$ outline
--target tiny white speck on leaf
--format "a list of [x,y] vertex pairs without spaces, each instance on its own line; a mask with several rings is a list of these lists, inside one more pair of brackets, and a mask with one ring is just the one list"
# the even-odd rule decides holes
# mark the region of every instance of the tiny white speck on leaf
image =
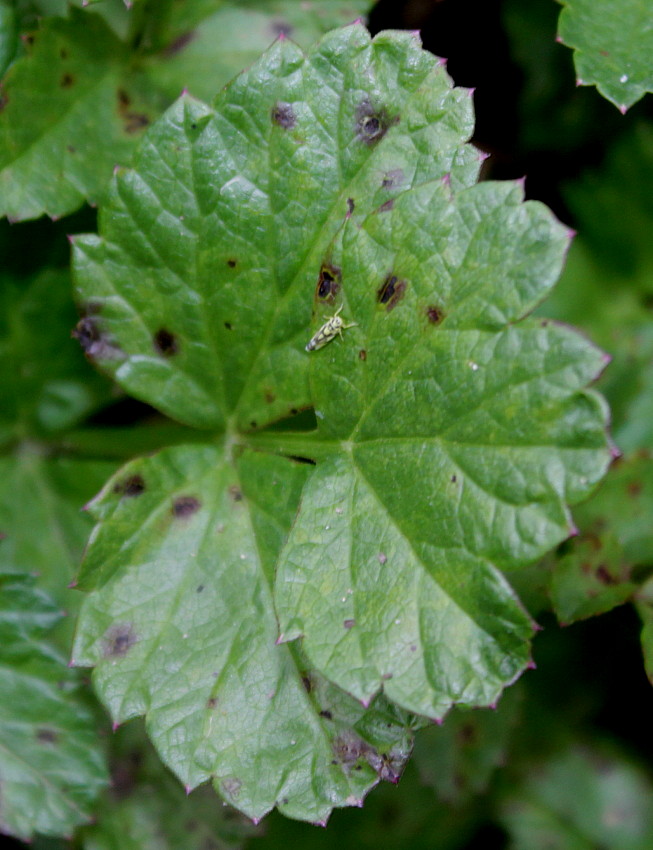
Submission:
[[628,76],[627,74],[623,74],[620,78],[620,83],[623,83],[621,84],[628,82],[629,77]]

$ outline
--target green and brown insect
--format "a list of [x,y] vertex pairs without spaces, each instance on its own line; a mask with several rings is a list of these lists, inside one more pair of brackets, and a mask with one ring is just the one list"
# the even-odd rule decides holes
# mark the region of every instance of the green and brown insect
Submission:
[[341,305],[332,317],[324,316],[327,320],[319,329],[306,345],[306,351],[310,351],[317,350],[323,347],[338,335],[342,336],[342,330],[356,326],[356,323],[345,324],[339,314],[340,314],[343,305]]

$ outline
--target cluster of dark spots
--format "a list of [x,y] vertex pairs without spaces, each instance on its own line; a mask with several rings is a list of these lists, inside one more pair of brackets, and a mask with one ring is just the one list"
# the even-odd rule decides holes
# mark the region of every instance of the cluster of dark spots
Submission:
[[207,701],[207,708],[211,710],[216,708],[218,704],[218,700],[217,697],[210,697]]
[[358,355],[360,360],[362,361],[366,361],[367,357],[367,353],[365,349],[360,349]]
[[405,180],[403,169],[396,169],[386,172],[381,185],[385,189],[394,189],[399,187]]
[[288,458],[296,463],[312,465],[315,466],[316,462],[315,460],[307,457],[294,455],[289,455]]
[[180,518],[185,518],[190,516],[194,513],[198,511],[201,506],[200,500],[192,496],[182,496],[175,500],[172,507],[172,512],[175,517]]
[[235,268],[237,264],[237,260],[233,258],[229,258],[227,261],[227,265],[231,268]]
[[270,26],[271,31],[274,37],[280,37],[278,36],[288,37],[292,34],[293,28],[290,24],[285,21],[281,20],[276,20],[271,23]]
[[311,693],[313,686],[311,678],[307,673],[303,673],[301,677],[303,685],[307,693]]
[[74,84],[75,80],[73,75],[69,73],[64,73],[61,78],[60,83],[61,88],[69,88]]
[[135,112],[130,110],[131,98],[127,92],[120,87],[117,91],[118,112],[123,122],[125,132],[129,134],[135,133],[147,126],[151,121],[144,113]]
[[224,325],[225,329],[230,330],[232,330],[232,325],[230,322],[226,321],[225,320]]
[[197,586],[196,591],[197,593],[201,593],[204,589],[204,585],[201,584]]
[[358,139],[362,142],[371,146],[377,144],[383,137],[391,126],[399,121],[398,117],[390,118],[385,109],[375,109],[367,98],[358,107],[356,111],[356,134]]
[[160,328],[155,334],[153,340],[155,350],[164,357],[170,357],[174,355],[178,352],[178,345],[177,336],[165,328]]
[[173,56],[180,52],[196,37],[196,33],[193,31],[189,31],[179,36],[168,45],[162,52],[164,56],[168,58]]
[[343,625],[345,629],[350,629],[354,627],[356,623],[355,619],[346,619],[343,621]]
[[108,629],[104,636],[103,643],[103,653],[104,657],[124,657],[137,641],[137,639],[132,623],[119,623],[112,626]]
[[350,215],[353,214],[355,207],[355,203],[353,198],[348,198],[347,201],[347,205],[348,211]]
[[377,213],[383,213],[388,212],[392,210],[394,206],[394,199],[389,199],[378,207],[375,211]]
[[403,297],[407,287],[407,283],[399,279],[391,273],[387,277],[377,292],[377,301],[382,304],[386,305],[387,312],[390,312],[399,302]]
[[272,108],[271,113],[271,121],[285,130],[294,128],[296,124],[296,116],[292,105],[286,102],[277,101]]
[[321,710],[319,713],[320,716],[326,719],[327,719],[331,720],[333,716],[331,711],[327,710]]
[[231,498],[234,502],[238,502],[242,501],[243,497],[242,491],[235,485],[231,485],[228,492]]
[[603,584],[607,586],[618,584],[618,580],[612,575],[610,573],[606,565],[602,564],[596,568],[596,575],[599,581]]
[[123,495],[130,498],[139,496],[145,491],[146,485],[143,477],[139,474],[135,474],[115,483],[113,490],[114,493]]
[[332,304],[341,286],[341,269],[331,264],[323,264],[320,270],[316,287],[316,294],[317,298],[328,301]]
[[57,742],[58,738],[58,734],[54,730],[43,727],[36,730],[36,737],[39,742],[46,744],[53,744]]
[[425,310],[428,321],[432,324],[439,324],[443,319],[445,314],[438,306],[434,305],[428,305]]

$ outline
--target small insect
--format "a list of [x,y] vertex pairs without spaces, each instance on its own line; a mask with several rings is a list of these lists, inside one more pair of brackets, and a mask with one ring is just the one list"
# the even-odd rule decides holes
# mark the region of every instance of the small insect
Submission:
[[342,330],[356,326],[357,323],[345,324],[339,315],[342,309],[342,304],[332,317],[324,316],[327,320],[319,329],[306,345],[306,351],[318,350],[334,339],[336,335],[342,336]]

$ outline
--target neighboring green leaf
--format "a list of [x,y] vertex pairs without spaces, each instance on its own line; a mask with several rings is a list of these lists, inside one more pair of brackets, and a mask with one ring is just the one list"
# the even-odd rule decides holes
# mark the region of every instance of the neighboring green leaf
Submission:
[[651,63],[653,52],[653,28],[651,24],[651,8],[646,0],[560,0],[565,7],[561,13],[559,24],[559,37],[563,43],[575,49],[574,58],[579,85],[596,85],[600,93],[624,112],[646,93],[653,91],[653,67]]
[[[439,718],[452,704],[490,705],[527,662],[531,623],[496,568],[514,569],[536,558],[569,535],[571,526],[566,502],[578,502],[603,474],[609,460],[600,398],[582,390],[602,369],[602,354],[563,326],[521,319],[554,283],[566,244],[565,233],[540,204],[523,204],[519,185],[483,183],[451,197],[446,185],[430,184],[402,194],[389,211],[369,217],[362,226],[350,221],[333,259],[347,282],[348,313],[360,326],[347,331],[347,341],[313,356],[312,385],[320,436],[330,444],[332,457],[311,476],[277,574],[276,604],[284,640],[304,636],[304,647],[313,664],[340,687],[367,701],[382,685],[388,697],[409,710]],[[388,284],[400,295],[384,302]]]
[[[372,41],[360,24],[329,34],[306,58],[292,42],[280,42],[216,98],[215,111],[187,97],[181,98],[147,136],[136,157],[134,170],[119,173],[100,217],[101,235],[75,238],[75,261],[79,295],[88,314],[86,353],[131,393],[180,421],[199,427],[223,427],[228,416],[241,431],[257,428],[311,405],[305,344],[321,267],[338,277],[330,262],[330,244],[354,206],[352,223],[412,186],[451,173],[454,186],[473,183],[479,170],[478,152],[465,143],[473,128],[469,92],[453,88],[439,61],[420,49],[415,34],[385,32]],[[334,300],[329,289],[317,309],[322,313]]]
[[514,687],[505,692],[497,710],[473,710],[457,708],[448,715],[442,726],[434,726],[420,731],[416,738],[414,756],[422,781],[433,787],[439,799],[458,807],[474,796],[485,792],[496,769],[505,763],[513,731],[519,717],[522,693],[520,687]]
[[560,620],[566,623],[607,611],[629,599],[642,581],[653,569],[653,528],[650,523],[653,512],[653,461],[645,454],[626,460],[618,461],[610,471],[598,492],[586,503],[577,508],[576,517],[580,529],[579,536],[565,543],[559,557],[552,561],[551,595],[555,610]]
[[81,596],[66,589],[78,567],[92,524],[88,515],[81,509],[98,491],[117,465],[111,462],[70,457],[48,457],[47,447],[26,443],[12,456],[0,457],[0,571],[39,574],[39,584],[54,596],[58,603],[74,610],[81,601]]
[[101,379],[85,360],[70,333],[78,318],[73,305],[69,275],[65,272],[46,270],[27,285],[5,280],[0,287],[0,358],[3,364],[3,404],[0,413],[0,442],[27,437],[47,436],[72,426],[110,398],[112,385]]
[[13,3],[8,0],[0,0],[0,76],[3,74],[13,59],[17,48],[18,38],[15,9]]
[[145,713],[148,732],[165,762],[190,789],[212,777],[220,795],[251,817],[260,818],[276,804],[285,814],[305,820],[324,821],[333,807],[357,804],[379,777],[395,780],[411,747],[410,719],[381,700],[368,710],[308,670],[304,661],[286,647],[274,646],[277,630],[270,590],[276,556],[293,517],[308,466],[254,452],[245,452],[234,469],[218,448],[197,446],[168,449],[153,457],[133,462],[109,482],[91,510],[100,522],[89,545],[79,584],[81,588],[99,587],[83,605],[74,653],[76,665],[95,665],[94,683],[117,723]]
[[177,97],[185,86],[196,97],[209,101],[213,99],[220,87],[243,69],[251,65],[270,44],[282,34],[305,48],[329,30],[350,23],[367,11],[371,4],[370,0],[310,0],[304,3],[293,0],[217,0],[201,0],[195,3],[173,4],[169,18],[157,34],[158,41],[164,45],[160,52],[148,56],[144,62],[154,84],[172,98]]
[[108,779],[95,718],[79,688],[79,677],[66,667],[65,659],[43,640],[45,633],[62,615],[44,594],[32,587],[28,579],[14,579],[0,576],[0,753],[0,831],[28,840],[36,833],[55,836],[69,834],[76,826],[90,820],[94,803]]
[[34,218],[44,213],[57,217],[74,210],[85,200],[93,202],[99,199],[115,164],[129,160],[135,139],[158,111],[142,93],[138,78],[128,75],[128,52],[99,15],[86,14],[71,7],[69,19],[47,18],[33,35],[28,54],[13,64],[2,83],[3,108],[0,114],[0,213],[14,219]]
[[205,850],[228,850],[241,847],[248,836],[257,836],[257,830],[231,807],[217,805],[213,791],[205,786],[187,796],[183,788],[161,763],[152,750],[139,724],[132,723],[117,732],[111,741],[112,763],[112,785],[99,805],[95,824],[84,829],[81,838],[84,850]]
[[511,837],[509,850],[607,850],[649,850],[653,843],[653,791],[649,777],[622,754],[570,745],[543,763],[531,762],[526,772],[506,795],[502,807],[502,820]]

